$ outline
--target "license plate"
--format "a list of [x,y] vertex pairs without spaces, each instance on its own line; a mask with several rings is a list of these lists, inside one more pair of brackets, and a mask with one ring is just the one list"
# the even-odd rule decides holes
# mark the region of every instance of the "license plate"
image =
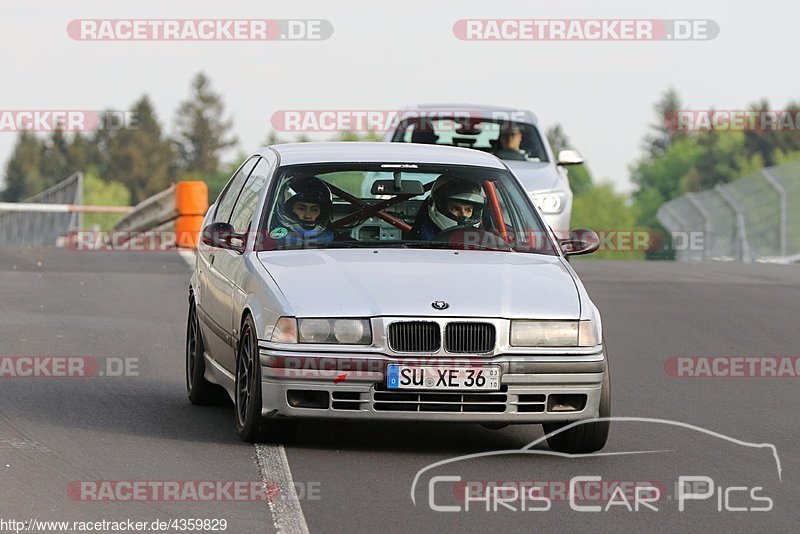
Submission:
[[422,366],[399,364],[389,364],[387,371],[387,389],[414,389],[459,391],[468,390],[477,390],[494,391],[499,390],[500,382],[500,366],[469,367],[447,366]]

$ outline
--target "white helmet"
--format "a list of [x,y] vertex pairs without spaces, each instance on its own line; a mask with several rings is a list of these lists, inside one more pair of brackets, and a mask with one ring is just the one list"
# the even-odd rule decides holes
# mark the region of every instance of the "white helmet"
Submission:
[[[486,202],[486,198],[480,186],[471,180],[452,175],[441,175],[437,180],[431,191],[431,201],[428,208],[428,214],[433,223],[442,231],[457,226],[470,226],[478,228],[482,221],[483,208]],[[457,217],[447,210],[447,203],[453,201],[472,204],[473,210],[471,217]]]

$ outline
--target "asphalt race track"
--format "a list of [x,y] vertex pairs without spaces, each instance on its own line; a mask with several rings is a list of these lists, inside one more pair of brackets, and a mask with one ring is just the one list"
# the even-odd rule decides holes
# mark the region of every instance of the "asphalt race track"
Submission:
[[[296,441],[284,447],[291,473],[279,472],[281,461],[257,466],[255,446],[241,442],[234,431],[232,406],[194,407],[187,402],[184,383],[184,345],[189,267],[177,253],[76,252],[52,248],[4,248],[0,250],[0,356],[67,356],[97,359],[104,377],[0,377],[0,478],[3,488],[1,518],[80,521],[196,518],[227,519],[227,532],[451,532],[797,532],[800,489],[800,400],[797,377],[676,377],[669,357],[706,356],[792,357],[800,355],[800,270],[797,266],[574,261],[575,267],[601,311],[611,363],[613,415],[665,421],[614,421],[605,454],[572,459],[550,455],[544,443],[525,454],[519,450],[543,435],[539,426],[489,430],[477,425],[303,422]],[[282,487],[271,503],[262,500],[102,501],[83,498],[74,489],[82,481],[283,481],[291,477],[294,489]],[[564,489],[574,477],[601,476],[601,483],[646,482],[659,489],[660,498],[637,508],[587,494],[571,501]],[[503,502],[465,498],[465,485],[480,489],[492,486],[488,481],[504,481],[517,489],[534,480],[545,485],[538,499],[511,498]],[[714,487],[696,488],[705,498],[679,499],[675,485],[681,476],[707,477]],[[422,470],[432,464],[465,455],[502,450],[507,453],[463,459]],[[120,377],[118,362],[130,367]],[[261,450],[281,457],[273,446]],[[300,507],[285,505],[296,496]],[[601,510],[574,510],[597,505]]]

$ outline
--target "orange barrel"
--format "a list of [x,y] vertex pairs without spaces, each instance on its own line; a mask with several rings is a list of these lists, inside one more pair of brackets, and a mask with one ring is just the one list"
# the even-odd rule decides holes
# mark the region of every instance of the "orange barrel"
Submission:
[[195,215],[204,216],[209,206],[208,199],[208,189],[206,183],[201,181],[183,181],[177,183],[175,187],[175,205],[176,211],[179,216],[186,216]]
[[184,215],[178,217],[175,222],[176,244],[178,248],[189,248],[196,249],[202,225],[204,219],[204,215]]

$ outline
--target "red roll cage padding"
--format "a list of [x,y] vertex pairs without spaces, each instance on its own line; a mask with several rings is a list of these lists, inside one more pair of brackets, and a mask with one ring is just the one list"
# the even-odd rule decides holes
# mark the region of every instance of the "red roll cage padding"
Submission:
[[[373,206],[337,187],[325,182],[333,193],[354,205],[358,206],[363,209],[333,222],[332,227],[337,228],[343,226],[357,220],[370,217],[374,215],[405,232],[410,232],[413,228],[403,221],[381,211],[386,208],[394,205],[408,199],[408,196],[396,196]],[[428,190],[433,187],[433,182],[424,186],[424,190]]]
[[498,227],[502,238],[504,241],[509,242],[508,238],[508,234],[497,194],[493,183],[488,180],[483,180],[483,186],[485,190],[491,206],[493,214],[498,223]]

